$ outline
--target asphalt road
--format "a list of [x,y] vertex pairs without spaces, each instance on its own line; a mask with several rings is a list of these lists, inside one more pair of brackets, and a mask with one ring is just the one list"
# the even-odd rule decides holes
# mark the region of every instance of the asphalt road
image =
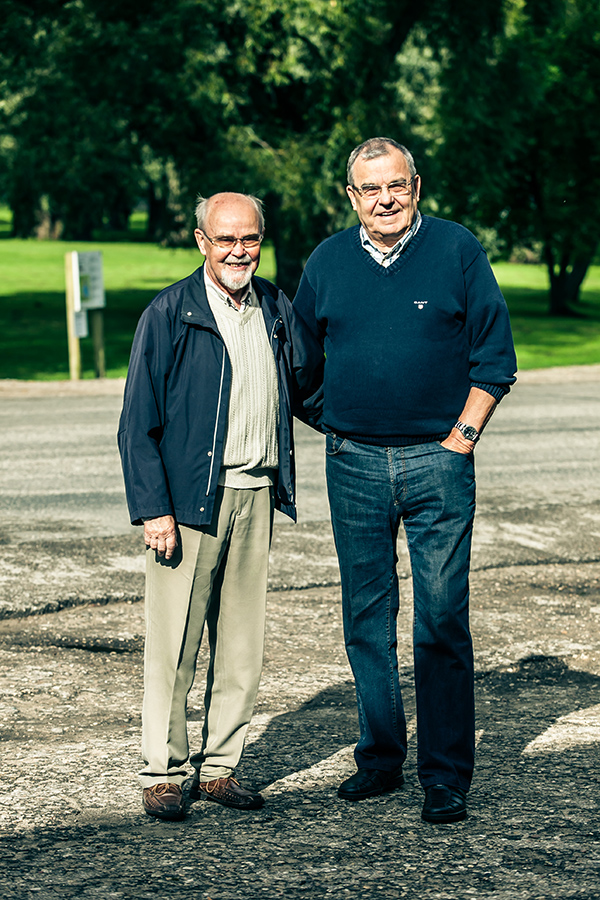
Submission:
[[[500,405],[476,451],[478,490],[478,522],[475,537],[476,565],[560,559],[598,559],[600,544],[600,366],[524,373],[510,395]],[[4,534],[13,542],[87,534],[91,536],[131,535],[115,441],[123,386],[120,382],[83,382],[72,385],[0,383],[0,491]],[[297,426],[297,450],[299,522],[304,525],[329,521],[325,487],[322,438],[303,425]],[[277,524],[283,528],[287,521],[282,515]]]
[[[191,900],[322,900],[398,900],[599,900],[600,853],[600,367],[527,374],[500,407],[477,450],[479,508],[475,536],[471,613],[476,658],[477,762],[467,821],[455,826],[429,826],[419,820],[422,793],[416,775],[416,744],[411,657],[411,588],[406,553],[399,555],[402,602],[398,648],[410,736],[404,789],[356,805],[336,799],[336,785],[353,770],[352,751],[357,732],[356,705],[341,632],[339,582],[324,489],[322,439],[305,429],[298,429],[299,526],[278,519],[274,533],[265,666],[259,698],[239,776],[264,791],[265,809],[247,816],[206,802],[192,805],[184,824],[154,822],[142,814],[138,782],[143,653],[143,550],[140,531],[128,525],[115,438],[122,386],[116,383],[34,385],[0,382],[0,743],[4,759],[0,775],[0,895],[8,900],[142,900],[155,897]],[[188,708],[190,739],[197,743],[202,725],[202,689],[207,657],[202,654]]]

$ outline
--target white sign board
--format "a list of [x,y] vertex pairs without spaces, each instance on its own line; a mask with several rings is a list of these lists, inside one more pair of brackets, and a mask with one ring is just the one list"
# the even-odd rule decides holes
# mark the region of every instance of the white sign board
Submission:
[[79,380],[82,374],[80,346],[79,340],[88,336],[88,313],[91,319],[89,324],[92,335],[96,376],[100,378],[106,375],[103,329],[103,316],[102,309],[106,306],[104,290],[102,266],[102,254],[98,251],[82,252],[69,251],[65,255],[65,275],[66,297],[67,328],[69,359],[69,371],[71,380]]
[[74,313],[74,322],[75,336],[80,339],[83,338],[87,338],[89,334],[87,311],[81,309]]
[[74,307],[75,313],[92,309],[100,309],[106,306],[103,280],[102,255],[100,251],[91,251],[87,252],[73,252],[71,256],[73,269]]

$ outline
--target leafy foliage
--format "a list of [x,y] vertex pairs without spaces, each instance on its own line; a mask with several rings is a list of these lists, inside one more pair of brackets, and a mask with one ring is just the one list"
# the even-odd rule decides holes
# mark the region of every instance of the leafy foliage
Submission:
[[600,8],[594,0],[513,0],[505,5],[505,17],[501,30],[483,30],[455,48],[440,77],[444,95],[439,110],[445,141],[439,155],[439,185],[448,213],[476,228],[483,223],[495,226],[506,248],[541,241],[550,279],[551,313],[568,315],[598,244],[597,211],[600,205],[600,118],[596,110],[600,80]]
[[598,240],[594,215],[600,197],[596,97],[600,80],[600,10],[595,0],[355,0],[172,0],[168,5],[154,0],[3,0],[4,21],[0,37],[0,192],[12,205],[14,232],[88,239],[101,228],[118,229],[141,196],[148,201],[148,238],[174,244],[191,239],[191,211],[196,194],[228,189],[251,191],[266,199],[269,234],[274,239],[279,283],[293,293],[305,259],[319,241],[354,221],[345,193],[345,161],[351,148],[368,136],[387,133],[412,147],[424,179],[424,207],[496,236],[499,248],[543,242],[555,312],[573,302]]

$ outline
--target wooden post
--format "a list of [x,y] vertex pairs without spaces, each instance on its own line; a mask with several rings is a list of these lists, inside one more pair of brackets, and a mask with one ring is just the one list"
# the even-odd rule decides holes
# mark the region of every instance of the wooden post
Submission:
[[93,344],[94,363],[96,378],[102,378],[106,377],[105,353],[104,340],[104,327],[103,323],[104,313],[103,309],[100,308],[96,309],[89,309],[88,316]]
[[79,279],[77,253],[68,251],[65,255],[66,304],[69,364],[70,380],[81,380],[81,362],[80,343],[76,333],[75,318],[75,291],[78,290]]

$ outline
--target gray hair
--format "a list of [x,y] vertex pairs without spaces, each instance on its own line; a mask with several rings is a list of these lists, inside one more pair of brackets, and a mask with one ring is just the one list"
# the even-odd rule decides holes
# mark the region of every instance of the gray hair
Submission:
[[359,157],[365,160],[370,160],[389,154],[389,148],[393,147],[400,151],[404,156],[406,160],[411,178],[415,176],[417,172],[413,156],[407,148],[394,140],[386,137],[374,137],[365,141],[354,149],[350,154],[347,165],[347,182],[351,187],[353,184],[353,170],[355,162]]
[[[211,196],[206,199],[199,194],[197,198],[197,203],[195,209],[195,213],[198,229],[205,232],[205,225],[209,210],[209,205],[211,201],[217,194]],[[251,202],[255,209],[259,224],[259,230],[261,234],[264,230],[264,221],[263,204],[261,200],[253,195],[238,193],[236,194],[232,192],[234,196],[243,197]]]

